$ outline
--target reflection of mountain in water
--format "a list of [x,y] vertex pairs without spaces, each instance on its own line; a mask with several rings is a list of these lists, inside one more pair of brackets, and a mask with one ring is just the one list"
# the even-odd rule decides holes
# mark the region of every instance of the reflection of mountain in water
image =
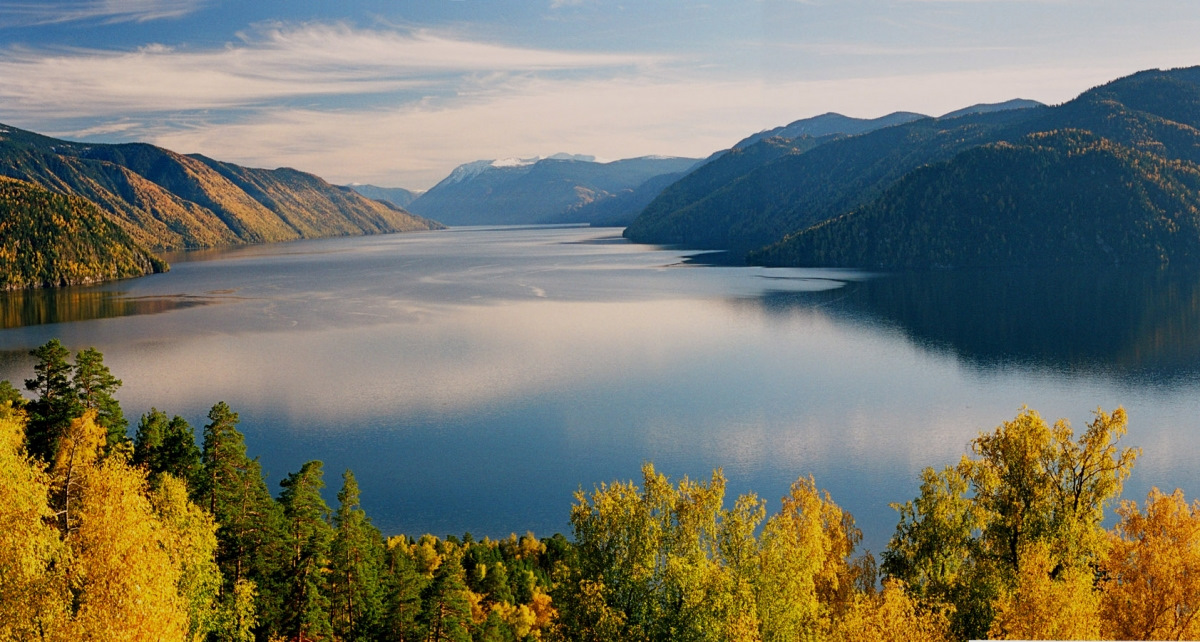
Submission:
[[1200,374],[1200,274],[1177,271],[951,271],[898,274],[849,283],[842,289],[818,295],[789,293],[769,294],[762,303],[769,310],[816,306],[836,316],[847,316],[864,322],[895,327],[912,342],[927,349],[948,352],[975,368],[986,369],[1015,366],[1045,369],[1064,374],[1106,374],[1120,378],[1159,383]]
[[120,292],[82,288],[62,288],[58,289],[38,289],[0,293],[0,329],[66,322],[81,321],[146,314],[155,314],[179,309],[220,302],[218,298],[186,295],[164,296],[129,297]]

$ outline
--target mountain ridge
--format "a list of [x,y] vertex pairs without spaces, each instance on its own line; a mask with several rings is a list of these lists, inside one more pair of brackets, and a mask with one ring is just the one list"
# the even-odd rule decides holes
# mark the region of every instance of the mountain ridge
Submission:
[[[596,163],[590,156],[557,155],[548,158],[483,160],[463,164],[454,169],[447,177],[412,202],[408,208],[415,213],[453,225],[531,224],[561,222],[566,218],[586,216],[588,204],[610,200],[634,191],[653,177],[683,172],[695,166],[699,159],[648,156]],[[596,214],[605,219],[622,216],[618,200],[616,210]],[[588,224],[593,220],[577,220]]]

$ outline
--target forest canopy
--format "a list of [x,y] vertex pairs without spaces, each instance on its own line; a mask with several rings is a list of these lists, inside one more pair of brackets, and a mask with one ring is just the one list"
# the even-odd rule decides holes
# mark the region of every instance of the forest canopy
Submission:
[[[1200,638],[1200,503],[1154,489],[1141,505],[1120,496],[1140,451],[1120,445],[1130,421],[1123,409],[1099,410],[1078,433],[1064,418],[1050,424],[1029,408],[972,440],[958,465],[921,472],[919,496],[895,506],[899,523],[880,561],[857,548],[862,536],[853,518],[810,476],[799,476],[775,512],[752,492],[726,502],[726,478],[719,468],[706,479],[670,479],[647,462],[638,481],[616,481],[578,492],[569,511],[570,537],[405,536],[381,534],[362,507],[356,478],[343,471],[334,506],[326,503],[324,465],[314,459],[284,478],[272,494],[257,459],[248,454],[237,413],[222,401],[213,406],[199,435],[182,417],[151,408],[130,431],[115,395],[121,384],[93,348],[72,352],[55,339],[33,351],[36,362],[25,396],[7,381],[0,388],[0,640],[487,640],[953,640],[974,638],[1181,639]],[[1115,509],[1115,526],[1104,528],[1105,515]]]

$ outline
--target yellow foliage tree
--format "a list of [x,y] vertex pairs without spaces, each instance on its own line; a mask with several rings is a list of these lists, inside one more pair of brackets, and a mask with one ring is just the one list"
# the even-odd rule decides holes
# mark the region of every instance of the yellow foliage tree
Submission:
[[1189,506],[1180,489],[1168,496],[1155,488],[1150,491],[1143,513],[1133,501],[1123,502],[1118,510],[1121,520],[1111,535],[1112,547],[1103,565],[1104,575],[1101,614],[1106,634],[1118,639],[1144,639],[1167,640],[1200,639],[1200,499]]
[[66,578],[63,572],[68,553],[52,523],[53,513],[47,502],[51,479],[24,452],[24,415],[7,404],[0,406],[0,641],[65,638],[61,631],[69,617]]
[[156,513],[163,526],[162,538],[173,566],[179,569],[180,575],[177,589],[187,608],[189,627],[189,639],[198,642],[205,639],[210,631],[215,631],[223,619],[217,608],[222,579],[215,558],[217,548],[216,523],[212,516],[188,500],[186,484],[167,473],[159,477],[151,499]]
[[1065,565],[1053,555],[1048,544],[1040,542],[1027,545],[1021,552],[1023,562],[1019,571],[1015,590],[1001,597],[996,606],[996,615],[988,634],[992,639],[1045,639],[1078,640],[1098,639],[1100,631],[1099,620],[1100,593],[1095,589],[1093,572],[1087,566]]
[[101,640],[182,640],[187,638],[189,630],[187,603],[178,593],[181,575],[179,567],[167,549],[172,543],[169,534],[159,521],[147,497],[144,473],[127,465],[116,456],[87,471],[78,513],[79,521],[70,542],[75,555],[72,582],[79,604],[75,619],[76,639]]
[[843,512],[828,495],[817,490],[812,477],[794,482],[789,495],[784,497],[781,511],[767,520],[761,537],[760,554],[761,571],[756,598],[762,640],[769,642],[779,640],[820,639],[832,614],[842,608],[853,589],[854,573],[847,560],[861,536],[849,514]]
[[951,640],[949,621],[944,612],[922,608],[916,599],[909,594],[904,584],[897,580],[886,580],[879,594],[858,593],[844,615],[836,621],[828,638],[829,642],[947,642]]

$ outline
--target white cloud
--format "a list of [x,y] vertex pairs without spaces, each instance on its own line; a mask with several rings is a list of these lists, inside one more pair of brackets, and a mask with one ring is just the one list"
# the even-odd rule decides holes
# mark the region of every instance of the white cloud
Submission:
[[477,74],[561,72],[571,70],[621,67],[652,62],[653,58],[624,55],[592,54],[522,48],[461,40],[425,31],[408,32],[361,30],[338,24],[309,24],[296,27],[277,25],[264,27],[221,49],[196,51],[153,44],[125,52],[74,49],[53,51],[11,48],[0,54],[0,113],[9,118],[27,116],[43,118],[97,117],[257,106],[273,100],[328,96],[357,96],[420,88],[457,87]]
[[34,1],[6,0],[0,7],[0,25],[25,26],[95,20],[106,23],[133,22],[145,22],[162,19],[177,18],[193,13],[208,4],[209,0],[68,0]]

